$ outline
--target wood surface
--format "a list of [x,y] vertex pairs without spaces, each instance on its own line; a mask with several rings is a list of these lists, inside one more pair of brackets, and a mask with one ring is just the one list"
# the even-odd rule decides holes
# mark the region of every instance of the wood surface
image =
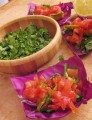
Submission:
[[42,49],[35,53],[25,57],[19,59],[9,60],[0,60],[0,72],[7,73],[9,73],[21,75],[27,74],[36,70],[40,67],[46,63],[56,54],[60,47],[62,39],[61,35],[61,31],[60,27],[57,22],[53,19],[49,17],[36,15],[32,15],[34,16],[27,16],[15,19],[14,20],[7,23],[0,27],[0,40],[2,41],[5,35],[10,32],[15,32],[19,30],[20,28],[23,29],[27,27],[28,27],[29,24],[32,23],[38,27],[38,28],[45,27],[49,30],[48,31],[52,38],[48,45],[46,46]]
[[[15,91],[11,83],[10,78],[11,75],[5,74],[0,73],[0,120],[29,120],[25,115],[23,110],[19,99],[16,92]],[[14,18],[18,18],[26,15],[28,10],[28,5],[27,7],[28,1],[30,1],[39,4],[55,4],[60,2],[66,2],[70,0],[13,0],[8,4],[0,8],[0,26],[1,26],[7,22],[8,22],[14,19]],[[84,104],[79,107],[78,109],[78,113],[74,114],[72,113],[70,114],[64,118],[61,119],[64,120],[92,120],[92,100],[89,100],[87,104],[85,106]],[[61,46],[59,50],[52,60],[43,66],[40,70],[46,68],[51,65],[53,65],[59,61],[58,57],[61,55],[64,55],[65,59],[69,58],[69,57],[73,56],[72,52],[63,41],[63,45],[62,43]],[[89,53],[89,54],[81,58],[84,64],[87,71],[88,77],[90,82],[92,82],[92,52]],[[52,119],[55,120],[62,120],[60,119]],[[41,119],[36,119],[39,120]]]

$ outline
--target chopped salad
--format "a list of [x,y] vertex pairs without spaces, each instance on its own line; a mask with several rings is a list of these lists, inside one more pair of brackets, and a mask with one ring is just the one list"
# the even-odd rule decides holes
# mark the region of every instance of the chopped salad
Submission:
[[43,15],[51,17],[58,21],[59,25],[64,25],[62,24],[66,23],[67,19],[69,18],[71,14],[71,10],[73,9],[73,5],[72,2],[67,2],[69,3],[62,3],[55,5],[46,5],[48,4],[39,5],[32,3],[29,4],[28,15]]
[[68,68],[66,63],[64,66],[64,73],[63,75],[59,74],[55,74],[55,75],[48,79],[44,78],[46,77],[40,76],[39,79],[37,75],[34,76],[34,80],[30,80],[25,83],[25,87],[23,93],[24,98],[29,100],[37,105],[36,110],[40,112],[46,112],[48,113],[53,112],[57,110],[64,110],[68,109],[72,110],[73,113],[77,112],[77,109],[74,104],[77,102],[81,101],[82,97],[82,92],[81,94],[82,86],[82,81],[79,79],[78,74],[78,69],[76,68]]
[[92,51],[92,19],[88,18],[84,18],[84,19],[80,17],[76,17],[71,23],[72,24],[66,25],[64,27],[64,32],[63,32],[66,36],[65,38],[68,42],[69,43],[73,45],[75,49],[81,51],[82,53],[89,52],[91,49]]

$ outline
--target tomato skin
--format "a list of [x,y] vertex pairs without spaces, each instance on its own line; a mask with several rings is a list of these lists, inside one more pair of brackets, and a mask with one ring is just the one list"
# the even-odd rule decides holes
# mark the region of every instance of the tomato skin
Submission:
[[61,10],[61,9],[59,5],[52,5],[54,6],[50,6],[50,8],[43,6],[36,6],[35,11],[34,9],[34,14],[37,15],[41,15],[50,16],[52,14],[56,14],[62,11]]
[[79,89],[82,90],[83,85],[81,80],[79,80],[79,82],[77,84]]
[[78,112],[77,108],[74,106],[73,102],[69,102],[71,103],[68,105],[69,107],[72,111],[74,113]]
[[68,35],[67,38],[68,41],[72,43],[74,43],[78,45],[80,45],[83,40],[85,34],[86,35],[92,34],[92,19],[82,19],[78,17],[73,20],[71,25],[72,27],[76,25],[76,26],[80,26],[72,29],[73,30],[72,35]]
[[72,36],[67,36],[67,40],[73,43],[76,43],[77,45],[81,45],[80,44],[83,39],[83,37],[81,36],[79,36],[75,33],[74,32]]
[[34,14],[37,15],[44,15],[49,16],[50,15],[50,11],[49,8],[42,6],[37,6],[34,11]]
[[81,20],[82,22],[81,18],[78,17],[74,19],[72,23],[72,24],[76,25],[80,25]]
[[67,69],[67,72],[69,76],[74,78],[78,78],[78,69]]
[[84,29],[84,34],[88,34],[92,33],[92,19],[84,19],[82,22],[81,20],[80,27]]
[[73,101],[71,102],[76,102],[76,92],[72,91],[69,92],[69,98]]
[[[51,108],[51,109],[56,110],[59,109],[61,107],[61,109],[65,110],[67,108],[67,106],[70,106],[69,104],[70,104],[70,102],[72,102],[72,101],[75,102],[76,99],[76,94],[72,90],[69,95],[69,93],[68,94],[67,93],[62,95],[62,93],[58,91],[55,91],[53,95],[53,98],[51,99],[53,103],[52,105],[48,105],[49,108]],[[71,100],[73,100],[71,101]],[[66,94],[67,94],[67,95]]]
[[56,5],[52,5],[54,6],[51,6],[50,11],[51,14],[56,14],[60,12],[61,12],[61,10],[60,6]]
[[[53,79],[48,79],[48,80],[46,79],[42,76],[41,75],[38,79],[38,77],[36,74],[34,77],[34,81],[30,81],[26,82],[25,87],[23,94],[24,98],[25,98],[37,104],[37,111],[41,111],[43,106],[47,109],[55,110],[55,111],[60,109],[65,110],[67,109],[65,108],[68,108],[72,110],[74,112],[76,112],[77,111],[75,106],[74,103],[76,102],[76,98],[77,94],[81,95],[81,91],[82,87],[80,86],[82,86],[81,82],[75,83],[74,83],[69,79],[64,76],[59,75],[55,75],[55,76],[51,78]],[[78,71],[73,71],[77,69],[68,69],[68,74],[71,76],[73,74],[75,75],[72,77],[78,77]]]

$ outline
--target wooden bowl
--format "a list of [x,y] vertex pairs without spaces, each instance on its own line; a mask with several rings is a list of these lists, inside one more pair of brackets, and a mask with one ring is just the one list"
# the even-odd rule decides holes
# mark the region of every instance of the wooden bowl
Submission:
[[52,37],[52,39],[50,43],[42,49],[35,53],[31,55],[27,56],[26,57],[12,60],[0,60],[0,72],[7,73],[17,74],[21,74],[22,75],[27,74],[34,71],[43,65],[47,62],[55,55],[59,48],[62,40],[61,37],[61,31],[59,26],[57,22],[53,19],[52,18],[40,15],[31,15],[33,16],[28,16],[16,19],[8,23],[7,23],[1,27],[0,28],[0,40],[1,42],[3,38],[7,33],[13,31],[11,32],[17,31],[21,26],[21,28],[25,28],[30,24],[28,23],[32,23],[34,24],[38,27],[47,27],[47,28],[49,32]]

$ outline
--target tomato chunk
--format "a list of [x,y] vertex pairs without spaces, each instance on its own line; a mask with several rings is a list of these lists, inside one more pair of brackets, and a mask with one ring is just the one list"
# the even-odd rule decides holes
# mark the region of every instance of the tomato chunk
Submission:
[[[72,110],[73,113],[77,112],[77,110],[74,104],[76,103],[76,99],[78,101],[80,101],[82,97],[80,97],[81,95],[82,85],[82,81],[80,80],[77,82],[72,82],[72,78],[75,79],[79,78],[78,77],[78,69],[67,68],[66,73],[67,71],[68,76],[69,77],[67,77],[63,75],[57,74],[53,76],[52,77],[52,78],[47,79],[43,76],[38,77],[37,75],[34,76],[34,80],[27,81],[25,84],[25,87],[23,92],[23,96],[24,98],[29,100],[37,104],[37,108],[36,110],[40,112],[47,111],[65,110],[68,109]],[[78,98],[79,97],[81,98]]]

